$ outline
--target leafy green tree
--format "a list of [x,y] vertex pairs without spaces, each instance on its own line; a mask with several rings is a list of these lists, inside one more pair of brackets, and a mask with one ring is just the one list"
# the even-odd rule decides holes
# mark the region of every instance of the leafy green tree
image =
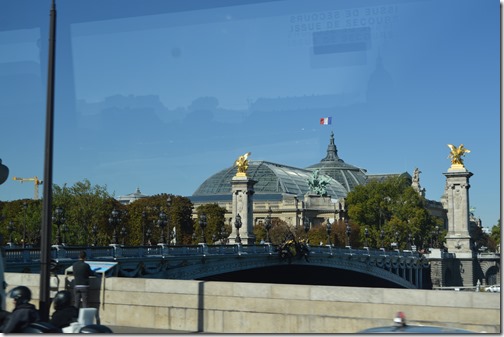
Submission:
[[[69,187],[65,184],[63,186],[53,185],[53,208],[52,212],[54,217],[56,208],[59,207],[64,211],[65,223],[62,229],[67,229],[63,233],[66,245],[89,245],[93,242],[92,227],[96,224],[98,231],[99,243],[103,245],[109,243],[107,239],[109,230],[108,219],[113,207],[122,208],[120,204],[107,192],[106,186],[96,185],[92,186],[89,180],[85,179]],[[53,224],[52,232],[53,242],[56,243],[57,226]]]
[[[164,193],[140,199],[126,206],[129,217],[130,245],[153,244],[161,243],[161,239],[160,212],[166,213],[166,224],[162,231],[166,242],[175,242],[178,244],[189,244],[193,233],[192,204],[188,198],[180,196],[170,195]],[[175,240],[172,236],[175,231]]]
[[490,236],[493,241],[495,245],[494,250],[495,252],[495,248],[501,244],[501,223],[500,219],[499,219],[496,225],[495,225],[491,228],[491,232]]
[[[0,215],[1,232],[4,237],[4,242],[9,239],[12,233],[12,243],[22,247],[23,241],[27,247],[40,247],[40,236],[42,213],[42,200],[22,199],[9,202],[2,202],[0,206]],[[10,234],[9,225],[12,221],[12,232]]]
[[198,206],[197,210],[197,214],[198,218],[194,223],[194,232],[196,235],[194,239],[193,243],[201,242],[202,234],[202,229],[200,225],[200,221],[202,218],[202,214],[205,214],[206,218],[206,226],[204,229],[204,235],[206,243],[214,243],[214,239],[218,238],[217,237],[217,233],[223,232],[223,228],[227,233],[230,233],[225,226],[225,217],[226,209],[222,207],[215,203],[211,204],[206,204]]
[[[412,188],[408,179],[402,176],[388,178],[383,181],[372,181],[365,185],[360,185],[347,194],[348,215],[360,236],[357,241],[361,244],[365,242],[364,231],[367,226],[369,235],[368,240],[369,247],[389,246],[393,243],[397,243],[400,249],[407,249],[413,241],[418,248],[423,248],[430,245],[435,225],[441,223],[431,216],[426,207],[426,200]],[[382,240],[380,235],[383,230],[384,236]]]
[[317,226],[315,227],[310,229],[307,234],[308,236],[308,243],[311,245],[320,245],[320,243],[325,244],[326,244],[327,238],[326,226]]
[[253,231],[255,238],[255,244],[259,244],[263,239],[265,243],[267,240],[267,231],[265,227],[265,224],[261,221],[253,227]]

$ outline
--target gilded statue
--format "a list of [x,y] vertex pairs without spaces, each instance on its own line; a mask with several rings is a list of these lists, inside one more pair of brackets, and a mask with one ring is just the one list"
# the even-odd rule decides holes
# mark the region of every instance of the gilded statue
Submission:
[[457,147],[451,144],[448,144],[448,148],[449,147],[451,151],[449,156],[447,157],[451,159],[452,166],[455,165],[459,165],[463,166],[463,161],[462,157],[467,153],[470,153],[470,150],[466,149],[463,144],[461,144]]
[[239,156],[237,160],[236,159],[235,164],[237,167],[237,172],[236,176],[245,176],[249,166],[248,163],[248,158],[251,154],[251,152],[248,152],[243,155]]

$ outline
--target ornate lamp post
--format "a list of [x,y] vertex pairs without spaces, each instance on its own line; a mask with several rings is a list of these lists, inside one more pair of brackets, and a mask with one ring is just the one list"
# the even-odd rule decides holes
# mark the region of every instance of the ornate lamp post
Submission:
[[93,237],[93,246],[97,246],[97,241],[98,227],[96,223],[94,224],[93,225],[91,230]]
[[345,231],[347,239],[347,246],[350,246],[350,242],[351,228],[349,224],[347,218],[345,222],[346,224],[346,231]]
[[441,248],[441,245],[439,243],[440,230],[438,225],[436,225],[435,228],[435,232],[436,238],[435,240],[436,248]]
[[141,245],[144,246],[145,244],[145,240],[147,219],[147,213],[146,211],[142,211],[142,234]]
[[127,235],[127,231],[124,225],[123,225],[120,232],[120,235],[122,239],[122,244],[124,247],[125,243],[125,239]]
[[303,219],[303,225],[306,237],[307,241],[308,240],[308,236],[307,234],[310,229],[310,224],[309,220],[307,216],[304,216]]
[[147,244],[150,246],[151,244],[150,237],[151,239],[152,233],[150,228],[147,228],[145,235],[145,236],[147,240]]
[[171,234],[170,227],[170,220],[169,211],[171,206],[172,200],[170,195],[169,194],[166,201],[167,207],[167,220],[166,218],[167,223],[166,223],[168,235],[168,244],[169,246],[171,239],[171,237],[170,232]]
[[368,247],[368,243],[369,233],[368,227],[365,227],[364,233],[365,237],[365,243],[366,247]]
[[52,218],[53,223],[55,223],[57,227],[57,231],[56,240],[57,244],[60,245],[62,244],[61,231],[61,227],[65,222],[64,211],[61,207],[57,206],[55,210],[54,216]]
[[65,240],[65,238],[67,238],[66,234],[69,230],[69,229],[66,223],[64,223],[61,228],[62,234],[62,245],[66,245]]
[[112,244],[117,244],[117,226],[121,221],[120,216],[120,212],[114,208],[108,220],[110,225],[113,227],[113,239]]
[[13,232],[15,231],[15,226],[13,221],[11,219],[8,224],[7,229],[9,233],[9,242],[12,246],[13,237],[12,239]]
[[228,233],[226,230],[225,226],[222,226],[219,230],[218,228],[216,232],[213,236],[213,241],[215,242],[220,241],[220,244],[227,244],[227,241]]
[[157,220],[157,224],[159,228],[160,226],[161,232],[160,243],[166,243],[164,231],[164,229],[166,226],[168,222],[167,219],[167,215],[162,210],[159,214],[159,219]]
[[266,242],[270,243],[271,242],[269,234],[269,232],[272,226],[272,221],[271,214],[272,212],[271,207],[269,207],[268,214],[266,218],[265,219],[265,228],[267,232]]
[[380,231],[380,236],[379,234],[381,246],[382,249],[384,247],[384,243],[385,233],[383,229],[381,230]]
[[327,238],[327,244],[330,245],[331,245],[331,234],[332,226],[328,218],[327,220],[326,226]]
[[205,229],[207,225],[207,220],[205,212],[200,215],[199,221],[199,225],[201,229],[201,241],[202,243],[206,243],[205,233]]
[[240,214],[237,214],[235,218],[235,223],[234,223],[236,230],[236,235],[235,242],[237,243],[241,243],[241,237],[240,239],[239,229],[241,228],[242,224],[241,218]]
[[23,231],[22,248],[25,248],[26,240],[27,221],[27,210],[28,206],[27,202],[24,202],[23,204],[24,216]]
[[13,244],[13,239],[12,237],[13,233],[15,230],[14,222],[11,220],[10,220],[7,226],[7,228],[9,235],[9,245],[12,246]]
[[397,230],[395,233],[395,240],[397,247],[398,250],[399,248],[399,233]]

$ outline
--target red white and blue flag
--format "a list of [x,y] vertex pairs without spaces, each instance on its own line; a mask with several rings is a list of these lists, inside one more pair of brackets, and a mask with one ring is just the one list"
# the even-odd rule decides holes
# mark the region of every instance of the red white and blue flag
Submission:
[[320,125],[330,125],[332,121],[332,117],[327,117],[323,118],[320,118]]

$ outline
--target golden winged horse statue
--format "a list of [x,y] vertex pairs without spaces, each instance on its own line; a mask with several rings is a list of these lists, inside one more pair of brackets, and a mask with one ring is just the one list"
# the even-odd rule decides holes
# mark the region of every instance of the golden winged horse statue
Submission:
[[251,154],[251,152],[248,152],[243,155],[239,156],[237,160],[236,159],[235,164],[237,167],[237,171],[236,176],[247,176],[246,173],[248,169],[248,158]]
[[459,165],[463,166],[463,161],[462,157],[467,153],[470,153],[470,151],[461,144],[457,147],[451,144],[447,144],[451,151],[449,157],[447,158],[451,158],[452,167],[454,165]]

